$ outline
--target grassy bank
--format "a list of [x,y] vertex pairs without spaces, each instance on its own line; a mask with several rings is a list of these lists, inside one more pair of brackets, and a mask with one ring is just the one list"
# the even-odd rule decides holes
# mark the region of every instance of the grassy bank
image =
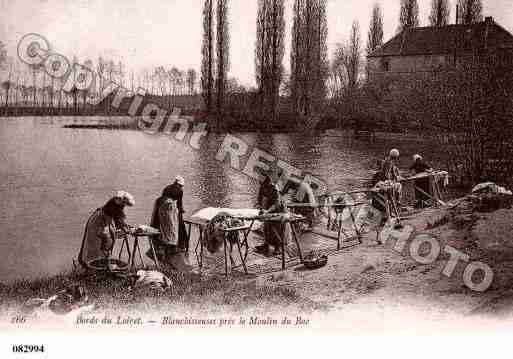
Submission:
[[190,312],[217,311],[226,313],[248,311],[263,312],[282,311],[285,307],[301,313],[326,309],[324,306],[301,296],[290,286],[279,285],[271,279],[267,281],[249,277],[245,277],[241,280],[234,278],[227,280],[223,277],[207,276],[191,273],[181,273],[167,269],[161,270],[172,280],[172,286],[164,290],[158,290],[147,287],[134,287],[134,280],[130,278],[122,278],[103,275],[95,275],[87,277],[71,273],[44,278],[33,281],[27,280],[16,281],[7,285],[0,285],[0,299],[3,315],[7,316],[19,313],[26,301],[32,298],[47,298],[70,285],[79,284],[86,288],[90,303],[94,303],[96,310],[107,313],[134,313],[158,311],[186,313]]

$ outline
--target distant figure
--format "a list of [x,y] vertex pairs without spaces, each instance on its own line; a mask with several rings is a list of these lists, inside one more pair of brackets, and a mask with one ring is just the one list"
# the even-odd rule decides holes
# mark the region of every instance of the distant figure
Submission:
[[[415,190],[415,197],[416,201],[415,206],[417,208],[423,208],[425,204],[430,198],[427,194],[431,193],[430,188],[430,184],[429,177],[425,177],[414,180]],[[410,168],[414,173],[416,175],[427,171],[431,171],[432,169],[423,159],[421,155],[415,154],[413,157],[413,162],[414,162]]]
[[128,227],[125,221],[126,217],[124,211],[125,206],[133,206],[135,203],[133,196],[124,191],[119,191],[102,207],[97,209],[89,218],[87,222],[79,255],[79,262],[83,268],[89,269],[89,264],[92,260],[101,259],[109,259],[116,239],[116,232],[120,230],[127,231]]
[[399,181],[401,177],[397,165],[397,161],[400,155],[399,151],[396,149],[392,149],[388,157],[386,157],[382,164],[382,168],[383,180]]
[[392,149],[389,154],[384,160],[379,162],[380,168],[378,172],[374,176],[372,180],[373,189],[380,193],[372,194],[372,206],[384,213],[387,211],[386,202],[382,192],[383,190],[392,191],[393,198],[398,209],[400,207],[402,196],[402,186],[400,181],[403,180],[396,165],[397,160],[400,154],[397,149]]

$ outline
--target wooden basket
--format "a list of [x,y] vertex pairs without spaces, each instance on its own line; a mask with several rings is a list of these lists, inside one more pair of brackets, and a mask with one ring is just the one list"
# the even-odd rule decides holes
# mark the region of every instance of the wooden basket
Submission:
[[329,258],[325,255],[323,255],[315,253],[311,253],[304,258],[303,263],[304,266],[309,269],[317,269],[322,267],[326,265]]

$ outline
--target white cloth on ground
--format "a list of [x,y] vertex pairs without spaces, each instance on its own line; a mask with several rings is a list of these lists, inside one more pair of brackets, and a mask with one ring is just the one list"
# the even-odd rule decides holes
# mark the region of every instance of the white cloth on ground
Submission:
[[501,194],[512,195],[511,191],[492,182],[485,182],[477,185],[472,189],[472,193],[492,193]]
[[141,287],[148,286],[154,289],[164,289],[168,288],[172,286],[172,281],[166,276],[162,273],[158,271],[154,271],[138,270],[137,275],[138,279],[136,280],[135,287]]

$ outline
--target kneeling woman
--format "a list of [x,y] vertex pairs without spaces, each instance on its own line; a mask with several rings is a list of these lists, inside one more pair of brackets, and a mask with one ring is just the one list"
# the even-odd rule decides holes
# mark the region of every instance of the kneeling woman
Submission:
[[124,211],[124,206],[133,206],[135,203],[133,198],[128,192],[120,191],[102,207],[97,209],[89,218],[87,222],[79,255],[79,262],[82,267],[89,269],[89,263],[94,260],[99,259],[109,259],[111,255],[114,245],[117,231],[123,230],[127,230],[127,226],[125,222],[126,217]]

